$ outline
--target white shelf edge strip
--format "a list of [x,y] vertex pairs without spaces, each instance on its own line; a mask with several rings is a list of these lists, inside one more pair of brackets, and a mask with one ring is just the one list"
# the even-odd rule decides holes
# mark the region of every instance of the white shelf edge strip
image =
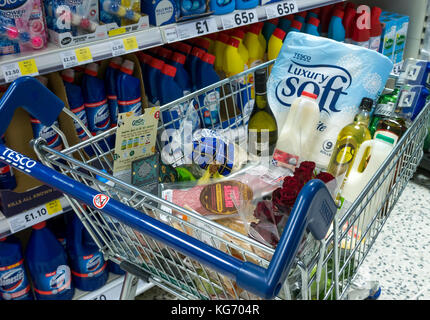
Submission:
[[[170,28],[188,23],[209,19],[215,19],[217,24],[218,30],[212,30],[208,33],[218,32],[223,30],[222,18],[232,14],[230,13],[225,15],[212,15],[199,19],[186,22],[157,27],[151,27],[144,30],[128,33],[97,41],[85,43],[81,45],[64,48],[57,47],[54,43],[49,43],[48,48],[41,51],[4,56],[0,57],[0,68],[7,65],[30,59],[34,59],[38,69],[38,73],[41,75],[57,71],[63,70],[64,68],[61,58],[61,54],[76,49],[88,47],[90,50],[94,61],[104,60],[113,57],[112,49],[109,43],[116,40],[135,36],[138,45],[138,49],[142,50],[168,43],[165,38],[165,30]],[[290,0],[297,3],[298,11],[302,11],[317,7],[339,2],[343,2],[345,0],[331,0],[327,1],[319,0]],[[245,11],[256,10],[259,21],[267,20],[265,7],[274,4],[269,4],[264,6],[259,6],[253,9],[245,10],[237,10],[234,12],[241,12]],[[0,84],[6,83],[4,74],[0,71]],[[183,38],[176,41],[184,40]]]

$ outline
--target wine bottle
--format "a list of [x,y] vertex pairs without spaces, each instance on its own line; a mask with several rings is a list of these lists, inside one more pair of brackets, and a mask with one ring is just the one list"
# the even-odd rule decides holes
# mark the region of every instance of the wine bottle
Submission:
[[266,69],[259,69],[254,73],[255,83],[255,99],[254,106],[249,118],[248,127],[248,134],[249,152],[259,155],[272,155],[278,138],[278,128],[276,120],[267,100],[266,77]]

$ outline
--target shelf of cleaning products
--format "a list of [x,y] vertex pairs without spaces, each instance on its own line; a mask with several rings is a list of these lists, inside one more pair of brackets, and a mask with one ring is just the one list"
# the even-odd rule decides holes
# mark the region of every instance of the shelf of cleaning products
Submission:
[[58,199],[22,212],[11,217],[4,217],[0,212],[0,236],[7,236],[15,233],[30,227],[38,223],[49,219],[62,214],[71,210],[70,203],[63,197]]
[[[119,300],[120,295],[124,279],[124,276],[117,275],[110,273],[107,282],[104,286],[97,290],[89,292],[75,289],[75,294],[72,300]],[[136,296],[141,294],[155,285],[155,284],[146,282],[140,279],[138,282],[136,292]]]
[[158,27],[151,27],[147,29],[115,36],[110,38],[65,48],[60,48],[51,43],[43,50],[0,57],[0,84],[9,83],[21,75],[28,75],[32,76],[41,75],[65,69],[74,66],[107,59],[117,55],[121,55],[161,45],[170,42],[178,41],[224,30],[269,19],[326,5],[345,1],[343,0],[286,0],[246,10],[237,10],[232,13],[221,15],[214,15],[186,22]]

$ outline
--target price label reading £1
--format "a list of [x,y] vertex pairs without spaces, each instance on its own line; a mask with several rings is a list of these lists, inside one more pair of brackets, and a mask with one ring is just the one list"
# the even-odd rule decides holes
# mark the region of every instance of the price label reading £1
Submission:
[[177,25],[176,29],[179,40],[182,40],[203,35],[209,33],[217,32],[218,30],[217,24],[215,18],[211,17],[211,18],[204,19],[187,23]]

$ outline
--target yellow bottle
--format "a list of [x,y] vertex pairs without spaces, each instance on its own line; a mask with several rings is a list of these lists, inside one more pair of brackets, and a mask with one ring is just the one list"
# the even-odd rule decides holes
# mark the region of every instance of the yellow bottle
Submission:
[[231,33],[231,37],[235,39],[239,40],[239,48],[238,48],[240,56],[242,57],[242,61],[246,62],[244,66],[246,71],[249,68],[248,63],[249,57],[249,53],[247,48],[244,44],[243,41],[245,34],[241,29],[236,29]]
[[[261,42],[259,40],[259,33],[260,29],[257,24],[252,24],[245,35],[244,40],[243,39],[244,45],[248,48],[249,58],[247,65],[251,68],[263,63],[264,55],[265,51],[264,47],[261,46]],[[251,98],[254,99],[255,95],[253,84],[254,82],[254,76],[252,72],[248,76],[248,83],[252,84],[251,91]]]
[[[268,60],[271,60],[276,59],[282,47],[284,38],[285,38],[286,33],[281,29],[280,28],[276,28],[269,39],[267,56]],[[270,71],[272,70],[271,69],[273,65],[270,66]]]
[[267,42],[262,32],[264,24],[265,23],[261,22],[256,24],[259,25],[259,31],[258,38],[260,42],[260,45],[263,49],[263,62],[267,60],[266,50],[267,46]]
[[216,41],[215,42],[215,60],[214,65],[215,71],[219,74],[223,72],[224,72],[224,66],[223,68],[224,62],[224,56],[228,41],[229,41],[229,36],[222,32],[220,33],[219,33]]
[[259,40],[259,34],[260,30],[259,25],[255,24],[250,27],[248,31],[245,35],[243,42],[245,46],[248,50],[248,67],[250,68],[258,65],[263,62],[265,47],[261,46],[261,42]]
[[204,38],[210,42],[209,48],[208,49],[208,53],[215,55],[215,46],[217,38],[218,33],[212,33],[204,36]]
[[244,71],[245,69],[245,64],[239,52],[240,41],[232,36],[229,40],[224,53],[224,70],[226,77],[230,77]]

